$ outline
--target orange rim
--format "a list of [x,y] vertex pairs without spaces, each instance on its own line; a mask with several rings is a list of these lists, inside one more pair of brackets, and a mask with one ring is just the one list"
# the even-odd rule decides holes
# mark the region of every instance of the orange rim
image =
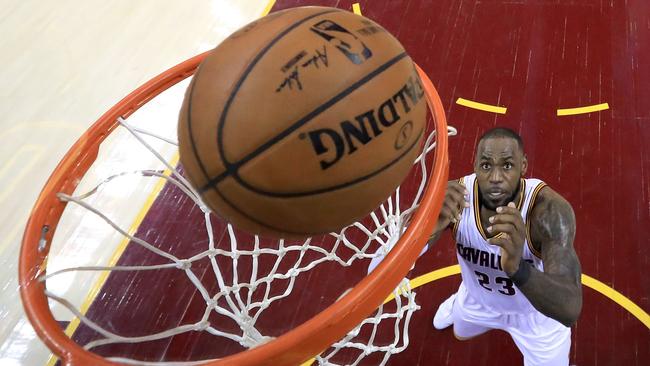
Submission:
[[[448,173],[448,147],[446,118],[440,98],[427,75],[416,65],[424,87],[429,108],[432,112],[437,132],[434,165],[425,194],[407,230],[394,248],[372,273],[359,282],[351,291],[329,307],[304,323],[267,344],[206,364],[211,365],[235,364],[240,365],[295,365],[305,361],[325,350],[376,309],[407,274],[433,231],[444,197]],[[58,192],[72,194],[78,182],[77,178],[83,176],[95,160],[100,144],[118,125],[117,117],[126,118],[150,100],[165,90],[192,75],[208,51],[190,59],[157,76],[131,93],[107,112],[73,145],[52,174],[38,198],[28,221],[22,243],[19,262],[19,280],[21,297],[27,315],[36,332],[52,352],[59,356],[65,365],[117,365],[112,362],[84,349],[67,336],[52,316],[45,293],[45,284],[37,279],[45,272],[49,245],[66,204],[55,197]],[[40,242],[47,243],[43,248],[39,248]]]

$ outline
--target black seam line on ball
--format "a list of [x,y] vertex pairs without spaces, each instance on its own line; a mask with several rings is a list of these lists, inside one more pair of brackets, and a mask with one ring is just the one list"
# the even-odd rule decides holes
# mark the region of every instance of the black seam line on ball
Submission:
[[398,156],[382,167],[374,171],[356,179],[330,187],[318,189],[310,191],[298,192],[273,192],[265,191],[248,184],[237,176],[233,176],[242,186],[256,193],[270,197],[287,198],[300,197],[325,193],[345,188],[356,184],[371,178],[388,169],[400,160],[413,149],[415,145],[419,142],[420,138],[423,134],[424,129],[421,129],[418,134],[413,143]]
[[407,53],[400,53],[347,88],[297,121],[288,128],[265,143],[236,163],[228,164],[226,171],[208,181],[199,191],[204,192],[217,184],[228,176],[235,176],[236,181],[242,181],[238,174],[238,170],[245,164],[259,155],[282,139],[286,137],[335,104],[374,78],[405,57],[407,57]]
[[[249,220],[265,228],[270,229],[277,232],[283,233],[301,235],[299,236],[308,235],[313,235],[313,233],[299,232],[291,231],[286,228],[273,226],[273,225],[263,222],[247,213],[241,209],[227,198],[220,190],[216,189],[215,190],[220,197],[220,198],[236,211],[243,216]],[[232,225],[236,228],[238,226]]]
[[[216,141],[220,157],[223,164],[227,171],[230,171],[231,163],[227,161],[225,154],[223,143],[223,131],[228,113],[230,107],[243,84],[252,70],[261,59],[276,43],[293,30],[309,20],[322,15],[335,12],[341,12],[337,9],[333,9],[331,10],[323,11],[306,17],[294,23],[274,38],[260,51],[246,68],[244,72],[240,77],[231,93],[230,94],[218,121]],[[206,174],[205,178],[210,182],[212,179]],[[211,186],[209,182],[206,186]],[[202,188],[201,192],[205,190]]]

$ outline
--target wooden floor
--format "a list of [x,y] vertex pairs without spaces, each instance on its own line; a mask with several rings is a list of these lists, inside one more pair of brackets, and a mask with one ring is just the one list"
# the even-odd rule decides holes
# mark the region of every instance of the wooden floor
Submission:
[[[648,230],[650,226],[650,32],[650,2],[643,0],[615,1],[530,1],[394,0],[389,1],[358,1],[363,15],[378,22],[395,35],[432,80],[442,98],[449,124],[457,128],[459,135],[450,139],[450,178],[460,177],[471,171],[476,142],[482,132],[494,126],[508,126],[522,134],[529,163],[529,177],[540,178],[565,197],[574,207],[578,226],[575,244],[584,274],[603,283],[607,289],[604,294],[584,285],[584,309],[572,332],[571,365],[650,365],[650,334],[646,317],[650,304],[650,278],[643,273],[650,265]],[[129,291],[130,297],[99,296],[87,313],[89,317],[110,323],[110,328],[132,334],[143,327],[155,331],[177,324],[195,321],[202,315],[202,299],[183,277],[175,277],[162,271],[147,280],[131,274],[112,274],[104,286],[104,294]],[[461,278],[457,275],[431,282],[417,289],[417,301],[421,308],[411,319],[409,348],[391,358],[389,365],[522,365],[522,358],[508,334],[495,331],[463,343],[454,339],[451,330],[435,331],[430,324],[437,305],[456,290]],[[165,187],[138,230],[141,235],[154,241],[194,243],[168,249],[185,256],[204,250],[205,240],[201,238],[201,214],[187,202],[179,199],[173,187]],[[97,352],[151,359],[185,360],[189,349],[194,357],[218,357],[239,350],[238,345],[216,348],[213,336],[196,333],[131,347],[101,347]],[[363,270],[338,271],[335,267],[324,266],[295,290],[301,296],[309,296],[310,288],[321,286],[324,294],[336,295],[359,280]],[[281,302],[275,315],[261,321],[275,336],[300,323],[333,299],[312,302]],[[446,236],[417,262],[410,279],[456,263],[451,237]],[[333,1],[277,0],[272,11],[303,5],[320,5],[351,9],[354,1]],[[120,259],[121,264],[156,260],[140,249],[130,245]],[[557,110],[602,104],[608,103],[608,110],[560,117]],[[506,108],[506,114],[488,112],[457,104],[459,98]],[[216,288],[207,261],[196,269],[208,289]],[[96,336],[92,331],[82,325],[73,336],[82,343]],[[616,291],[641,308],[635,313],[626,310]],[[161,229],[158,221],[171,219],[174,224]],[[215,221],[215,233],[224,234],[224,225]],[[155,291],[174,301],[163,301],[154,295]],[[372,358],[363,363],[370,365],[379,362]],[[113,314],[127,314],[116,321]]]

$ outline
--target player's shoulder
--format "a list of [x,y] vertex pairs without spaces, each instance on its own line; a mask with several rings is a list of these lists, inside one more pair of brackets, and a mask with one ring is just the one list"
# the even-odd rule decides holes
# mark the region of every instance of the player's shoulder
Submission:
[[548,210],[549,209],[554,210],[569,211],[573,212],[573,209],[569,201],[564,198],[561,194],[554,190],[549,186],[545,184],[540,190],[538,194],[533,208],[533,212],[536,211]]
[[540,236],[546,237],[552,231],[560,226],[569,230],[565,233],[570,235],[571,232],[575,232],[575,215],[572,207],[568,200],[564,198],[561,194],[546,185],[540,191],[532,209],[530,220],[531,226],[531,235],[535,241],[535,237],[540,238]]

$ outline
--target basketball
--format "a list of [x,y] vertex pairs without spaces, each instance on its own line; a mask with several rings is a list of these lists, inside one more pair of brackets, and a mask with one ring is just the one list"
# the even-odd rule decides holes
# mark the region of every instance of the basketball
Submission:
[[369,19],[341,9],[322,7],[299,7],[271,14],[247,25],[231,35],[213,50],[200,65],[187,90],[180,114],[178,131],[180,159],[184,172],[205,203],[217,214],[240,229],[264,236],[295,238],[336,231],[368,214],[390,195],[404,179],[420,152],[426,119],[426,102],[423,89],[413,63],[401,44],[387,31]]

